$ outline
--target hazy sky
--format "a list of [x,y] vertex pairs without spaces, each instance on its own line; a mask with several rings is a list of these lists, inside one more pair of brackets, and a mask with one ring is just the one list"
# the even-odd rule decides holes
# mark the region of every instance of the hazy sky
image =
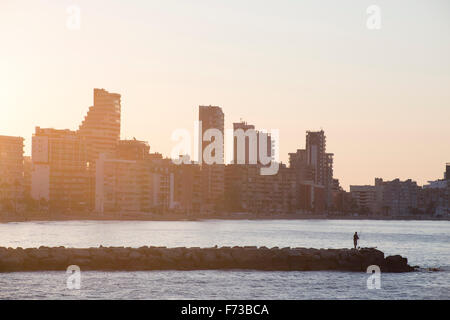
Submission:
[[[450,162],[450,1],[374,1],[226,0],[184,1],[54,0],[0,0],[0,135],[18,135],[26,138],[26,155],[31,151],[31,137],[35,126],[77,129],[92,102],[92,93],[94,86],[122,94],[122,137],[148,140],[152,150],[168,155],[175,144],[170,139],[173,130],[179,128],[193,129],[193,122],[198,116],[198,104],[220,105],[225,113],[225,126],[229,128],[242,118],[258,128],[280,128],[281,160],[287,161],[289,153],[305,146],[305,131],[325,129],[327,137],[327,151],[335,154],[335,175],[346,189],[349,184],[373,184],[374,177],[414,179],[420,184],[442,177],[445,162]],[[381,8],[381,30],[370,30],[366,27],[367,7],[374,4]],[[67,6],[76,5],[81,9],[80,30],[67,29]]]

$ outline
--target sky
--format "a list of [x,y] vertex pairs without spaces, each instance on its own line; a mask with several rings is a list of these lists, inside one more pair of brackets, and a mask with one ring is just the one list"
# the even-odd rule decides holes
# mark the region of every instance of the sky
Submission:
[[[416,180],[420,185],[443,176],[445,163],[450,161],[450,4],[449,0],[411,1],[369,1],[229,0],[225,1],[77,0],[0,0],[0,134],[25,137],[25,155],[31,153],[31,137],[36,126],[77,129],[93,100],[93,88],[101,88],[122,94],[122,137],[149,141],[152,151],[169,155],[176,142],[171,141],[172,131],[182,128],[193,131],[199,105],[219,105],[225,112],[225,128],[242,119],[261,129],[280,129],[280,160],[288,162],[288,153],[305,147],[305,131],[323,129],[327,137],[327,152],[334,153],[334,174],[344,188],[359,184],[373,184],[375,176],[390,180],[395,178]],[[380,10],[380,29],[369,29],[367,7],[377,5]],[[74,15],[70,8],[80,8],[79,29],[72,24]]]

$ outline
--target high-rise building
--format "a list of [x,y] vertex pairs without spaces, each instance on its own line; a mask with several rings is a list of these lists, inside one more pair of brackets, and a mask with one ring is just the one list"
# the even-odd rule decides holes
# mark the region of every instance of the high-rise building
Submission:
[[40,200],[44,199],[48,201],[51,208],[56,209],[79,210],[87,208],[88,200],[88,163],[86,155],[86,147],[85,142],[75,131],[36,127],[35,133],[32,138],[32,170],[31,193],[32,198],[36,200]]
[[[218,149],[219,155],[215,155],[215,151],[210,155],[220,158],[217,164],[224,164],[224,114],[221,108],[217,106],[199,106],[199,120],[201,124],[200,136],[202,139],[202,145],[201,152],[202,150],[201,159],[201,164],[205,164],[209,161],[206,160],[205,150],[209,144],[207,141],[203,141],[204,135],[207,130],[211,129],[215,129],[219,130],[222,136],[222,140]],[[214,140],[212,138],[212,143]]]
[[100,154],[105,154],[111,156],[115,155],[120,138],[121,122],[121,95],[116,93],[110,93],[103,89],[94,88],[93,106],[89,107],[87,114],[79,127],[78,134],[85,141],[86,149],[86,154],[89,171],[89,183],[88,187],[89,199],[89,207],[93,210],[95,202],[95,166],[96,162],[99,158]]
[[314,183],[320,185],[324,186],[325,195],[325,199],[327,207],[330,207],[332,203],[332,192],[333,170],[333,153],[326,153],[326,138],[323,130],[315,132],[311,131],[307,131],[306,140],[306,145],[307,163],[314,168]]
[[17,201],[23,199],[24,183],[24,167],[23,146],[24,140],[22,137],[0,136],[0,202],[1,200],[0,206],[6,206],[10,209],[17,210]]
[[314,182],[319,184],[324,185],[325,181],[325,177],[326,155],[325,151],[326,147],[326,138],[323,130],[317,132],[307,131],[306,140],[306,145],[307,163],[314,168]]
[[297,208],[301,210],[320,212],[326,209],[332,209],[333,205],[333,153],[326,153],[326,138],[323,130],[317,132],[307,131],[306,138],[306,149],[299,149],[294,153],[289,153],[289,157],[290,169],[294,170],[296,174],[298,199]]
[[266,160],[261,158],[260,151],[261,146],[265,149],[263,156],[267,158],[272,158],[272,140],[270,134],[255,130],[255,126],[242,121],[237,123],[233,123],[233,164],[254,164],[267,165]]
[[110,93],[103,89],[94,89],[94,102],[93,106],[89,107],[87,114],[79,127],[78,133],[83,137],[86,142],[87,152],[87,157],[90,164],[95,166],[95,162],[101,153],[108,154],[115,154],[120,139],[121,121],[121,95],[116,93]]
[[[199,106],[200,136],[202,141],[201,154],[199,157],[201,168],[201,173],[202,179],[201,183],[202,187],[202,211],[209,212],[219,210],[223,207],[224,197],[224,124],[224,114],[221,108],[217,106]],[[203,140],[205,132],[210,129],[216,129],[221,136],[222,140],[218,147],[210,153],[210,156],[218,158],[217,163],[209,164],[206,158],[208,155],[205,155],[205,150],[210,143],[214,143],[214,138],[209,142]]]

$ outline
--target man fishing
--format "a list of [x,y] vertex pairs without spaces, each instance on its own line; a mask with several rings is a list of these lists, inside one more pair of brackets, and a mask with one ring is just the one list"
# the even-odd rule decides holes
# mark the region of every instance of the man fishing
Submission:
[[353,237],[354,247],[356,250],[358,242],[359,238],[359,237],[357,233],[356,231]]

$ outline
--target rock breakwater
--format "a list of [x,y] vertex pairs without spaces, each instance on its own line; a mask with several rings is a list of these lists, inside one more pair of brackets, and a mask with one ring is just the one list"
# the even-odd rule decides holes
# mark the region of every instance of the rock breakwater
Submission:
[[374,248],[348,249],[279,248],[255,247],[223,247],[203,248],[193,247],[187,248],[183,247],[173,248],[146,246],[138,248],[120,247],[74,248],[42,246],[38,248],[8,248],[0,247],[0,272],[64,270],[70,265],[77,265],[83,270],[127,271],[150,270],[215,270],[242,269],[276,271],[311,271],[328,270],[366,272],[367,267],[371,265],[378,265],[382,272],[407,272],[414,271],[413,267],[409,266],[407,259],[398,255],[385,257],[383,252]]

